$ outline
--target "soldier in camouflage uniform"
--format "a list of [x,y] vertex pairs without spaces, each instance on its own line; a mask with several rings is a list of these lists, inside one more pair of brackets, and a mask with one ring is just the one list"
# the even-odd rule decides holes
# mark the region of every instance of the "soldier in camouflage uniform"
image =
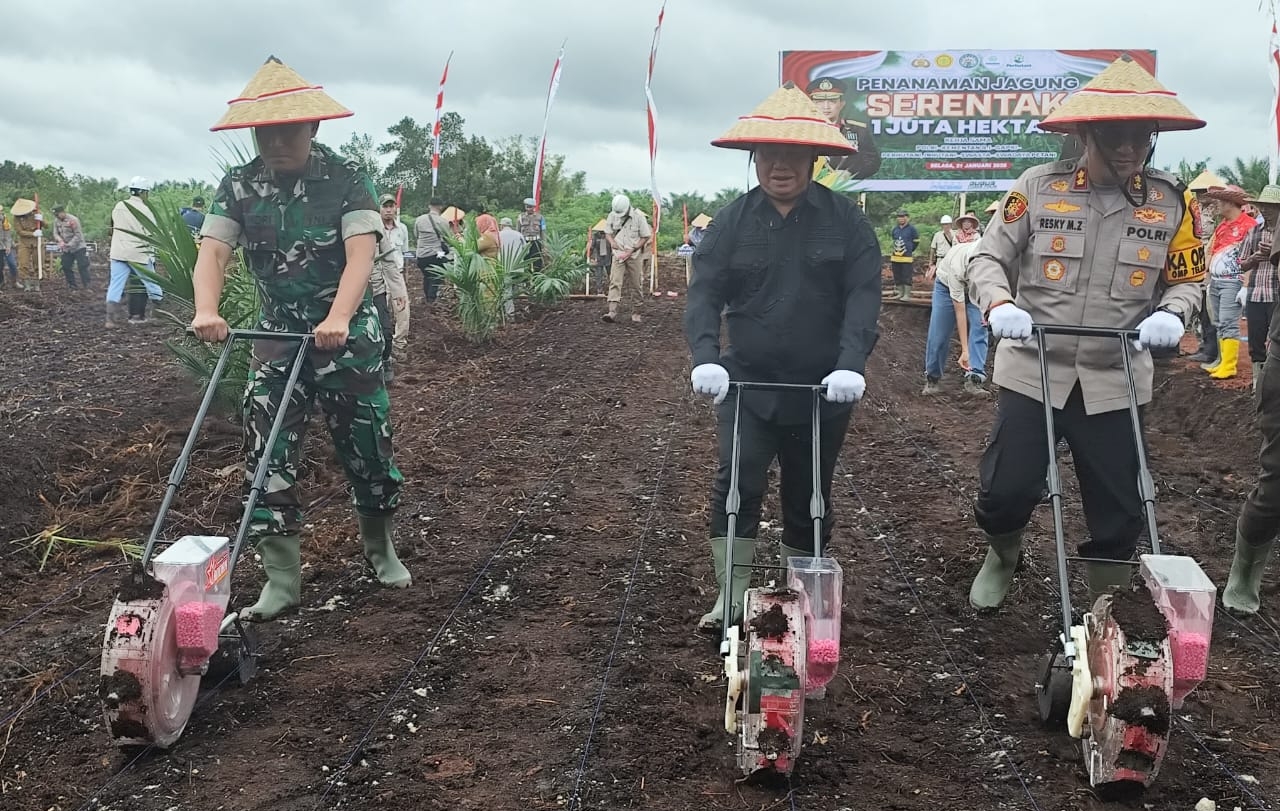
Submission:
[[372,180],[358,166],[313,140],[319,121],[347,116],[351,113],[272,56],[212,130],[253,127],[259,157],[225,176],[204,222],[195,276],[195,333],[204,340],[225,340],[229,327],[217,312],[225,267],[235,246],[243,246],[249,271],[255,276],[262,303],[261,330],[314,333],[314,344],[290,401],[281,402],[295,345],[284,341],[255,341],[252,378],[246,396],[246,483],[251,479],[275,414],[283,407],[287,415],[278,441],[269,456],[270,470],[262,500],[253,513],[250,531],[269,579],[257,603],[241,612],[243,619],[268,620],[299,604],[301,507],[296,482],[309,406],[318,401],[353,494],[365,556],[384,585],[406,588],[412,579],[393,548],[393,516],[404,480],[393,459],[388,395],[382,379],[383,348],[387,340],[367,289],[381,226]]

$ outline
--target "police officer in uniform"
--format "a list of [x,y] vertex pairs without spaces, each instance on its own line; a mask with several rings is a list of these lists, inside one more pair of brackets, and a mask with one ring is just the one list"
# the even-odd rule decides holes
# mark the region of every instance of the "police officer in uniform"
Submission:
[[842,80],[830,77],[819,77],[809,84],[806,92],[827,120],[836,125],[854,150],[852,154],[826,158],[832,170],[848,172],[852,179],[869,178],[877,172],[881,164],[880,151],[874,142],[869,123],[852,118],[842,118],[845,105],[846,86]]
[[[970,602],[976,608],[995,608],[1004,600],[1012,581],[1026,524],[1041,497],[1048,461],[1037,345],[1032,338],[1032,323],[1137,328],[1143,350],[1176,347],[1200,299],[1206,270],[1197,202],[1174,175],[1147,167],[1157,132],[1200,128],[1205,125],[1139,65],[1122,56],[1040,123],[1043,130],[1078,134],[1086,149],[1083,158],[1031,168],[1016,181],[984,236],[970,266],[970,291],[999,339],[992,378],[999,389],[998,414],[980,468],[980,489],[974,512],[989,545],[986,559],[971,587]],[[1071,446],[1090,538],[1078,547],[1086,562],[1090,599],[1130,580],[1137,540],[1144,526],[1144,509],[1138,490],[1138,461],[1118,340],[1051,335],[1047,337],[1048,370],[1057,431]],[[1149,351],[1133,352],[1133,371],[1139,405],[1152,400],[1153,363]]]

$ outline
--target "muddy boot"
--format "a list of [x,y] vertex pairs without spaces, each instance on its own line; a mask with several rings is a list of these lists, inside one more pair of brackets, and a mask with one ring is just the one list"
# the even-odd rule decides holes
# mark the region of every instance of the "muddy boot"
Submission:
[[972,396],[985,397],[990,396],[990,392],[984,387],[981,380],[975,376],[971,375],[966,375],[963,387],[964,392]]
[[601,320],[607,323],[614,323],[617,318],[617,310],[616,306],[611,305],[605,315],[602,315]]
[[[698,625],[699,631],[707,633],[719,633],[722,629],[723,614],[725,591],[724,574],[728,544],[728,538],[720,537],[711,540],[714,568],[718,591],[715,603],[711,610],[702,616]],[[730,587],[731,611],[731,625],[739,623],[742,618],[746,591],[750,584],[751,568],[734,568]],[[753,538],[736,538],[734,543],[733,562],[738,565],[753,563],[755,543]]]
[[921,391],[921,396],[932,396],[941,393],[940,381],[938,379],[927,377],[926,382]]
[[1237,532],[1235,551],[1226,587],[1222,593],[1222,602],[1224,607],[1233,614],[1245,616],[1256,614],[1259,610],[1261,581],[1268,559],[1274,546],[1274,539],[1258,545],[1250,544]]
[[147,322],[147,317],[146,312],[148,300],[146,292],[132,292],[128,294],[128,313],[129,311],[128,323],[133,324],[143,324]]
[[281,536],[264,536],[257,541],[256,549],[261,558],[267,581],[256,603],[240,612],[241,619],[252,622],[271,621],[282,613],[296,608],[300,602],[301,567],[300,560],[300,541],[299,536]]
[[393,544],[393,513],[379,515],[358,515],[359,523],[365,558],[373,568],[378,579],[382,584],[395,588],[406,588],[411,585],[411,575],[397,557]]
[[1256,393],[1258,386],[1258,382],[1262,374],[1264,363],[1258,362],[1253,362],[1251,367],[1252,373],[1252,390]]
[[781,565],[786,566],[789,559],[793,557],[809,558],[814,557],[813,551],[796,548],[781,544],[780,547],[780,555]]
[[106,302],[106,317],[105,326],[108,328],[117,328],[125,325],[127,316],[125,308],[122,303],[118,303]]
[[1101,596],[1110,592],[1115,589],[1122,589],[1130,587],[1134,570],[1132,565],[1120,563],[1100,562],[1087,561],[1085,567],[1089,602],[1090,606]]
[[997,608],[1004,600],[1010,587],[1019,558],[1023,529],[1000,535],[987,535],[988,550],[983,565],[972,583],[970,593],[970,604],[977,609]]
[[630,317],[631,322],[637,324],[642,323],[642,316],[633,313]]

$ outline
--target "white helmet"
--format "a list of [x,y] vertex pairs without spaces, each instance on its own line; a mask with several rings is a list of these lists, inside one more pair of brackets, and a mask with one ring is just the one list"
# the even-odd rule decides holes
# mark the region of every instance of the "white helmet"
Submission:
[[614,196],[612,202],[612,211],[618,214],[625,214],[631,207],[631,203],[627,195],[619,193]]
[[940,220],[940,224],[952,224],[954,219],[949,215],[943,215]]
[[128,183],[129,190],[150,191],[152,187],[150,181],[141,176],[134,176]]

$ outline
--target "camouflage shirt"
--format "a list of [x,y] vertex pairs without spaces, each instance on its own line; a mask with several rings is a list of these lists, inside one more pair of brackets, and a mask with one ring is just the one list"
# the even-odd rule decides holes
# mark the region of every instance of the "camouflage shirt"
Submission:
[[[310,159],[302,173],[286,187],[279,184],[279,178],[265,166],[260,157],[229,172],[222,180],[200,233],[244,250],[247,266],[255,278],[261,295],[264,318],[291,330],[310,331],[327,317],[346,265],[344,240],[363,234],[382,235],[381,219],[371,178],[356,165],[319,143],[313,143]],[[353,323],[373,307],[366,288],[365,301],[353,316]]]

